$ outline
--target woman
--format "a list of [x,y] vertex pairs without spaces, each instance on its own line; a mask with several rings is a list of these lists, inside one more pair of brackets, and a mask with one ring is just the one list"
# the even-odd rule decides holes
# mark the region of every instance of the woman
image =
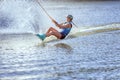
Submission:
[[47,34],[39,35],[41,34],[37,34],[38,37],[43,40],[47,37],[51,36],[52,35],[56,36],[58,40],[59,39],[64,39],[69,33],[71,31],[72,25],[73,16],[72,15],[68,15],[67,18],[67,22],[59,24],[53,19],[52,18],[52,22],[59,28],[63,30],[60,32],[55,29],[56,28],[50,27],[46,33]]

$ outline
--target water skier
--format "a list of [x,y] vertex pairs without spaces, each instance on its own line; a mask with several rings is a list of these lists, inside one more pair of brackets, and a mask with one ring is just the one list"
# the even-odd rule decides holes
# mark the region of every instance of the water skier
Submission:
[[67,22],[59,24],[53,19],[52,18],[52,22],[59,28],[63,30],[59,32],[59,31],[52,27],[50,27],[46,33],[41,35],[39,34],[36,35],[42,40],[46,39],[45,38],[50,36],[53,35],[57,37],[57,39],[63,39],[68,35],[72,28],[72,24],[73,16],[72,15],[68,15],[66,20]]

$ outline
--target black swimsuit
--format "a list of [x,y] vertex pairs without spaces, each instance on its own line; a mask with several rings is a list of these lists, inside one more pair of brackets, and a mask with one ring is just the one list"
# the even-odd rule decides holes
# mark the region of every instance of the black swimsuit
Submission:
[[60,39],[64,39],[66,36],[66,34],[65,36],[62,32],[61,35],[62,35]]

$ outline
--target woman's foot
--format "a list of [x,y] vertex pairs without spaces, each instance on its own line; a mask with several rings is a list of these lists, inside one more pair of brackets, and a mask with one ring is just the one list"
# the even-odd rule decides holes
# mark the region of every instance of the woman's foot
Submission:
[[43,41],[46,37],[46,35],[45,34],[39,35],[41,34],[36,34],[36,36],[37,36]]

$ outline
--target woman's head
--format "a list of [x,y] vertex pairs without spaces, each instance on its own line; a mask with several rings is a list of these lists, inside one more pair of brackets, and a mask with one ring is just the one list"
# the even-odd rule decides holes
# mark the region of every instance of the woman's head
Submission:
[[72,15],[68,15],[67,18],[68,23],[69,22],[73,20],[73,16]]

